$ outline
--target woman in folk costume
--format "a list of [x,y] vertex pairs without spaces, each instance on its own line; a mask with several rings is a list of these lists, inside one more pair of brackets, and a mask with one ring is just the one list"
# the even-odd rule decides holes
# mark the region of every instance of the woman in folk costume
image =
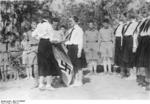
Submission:
[[[49,90],[54,90],[54,89],[51,84],[52,84],[52,75],[53,77],[56,73],[55,72],[57,69],[56,65],[55,67],[56,60],[55,60],[52,48],[52,44],[53,38],[52,38],[54,34],[53,35],[53,30],[52,26],[49,21],[51,17],[50,13],[48,11],[44,11],[41,15],[42,16],[41,18],[41,22],[38,24],[36,29],[32,32],[32,36],[37,38],[39,39],[38,52],[37,59],[38,57],[38,67],[39,71],[38,69],[39,75],[39,89],[42,90],[46,89]],[[45,87],[44,83],[44,78],[46,78],[46,81],[47,83]]]
[[[138,46],[136,54],[136,67],[140,68],[139,70],[143,72],[143,73],[144,74],[140,73],[139,80],[140,81],[139,84],[143,86],[146,86],[146,90],[150,91],[150,68],[149,70],[150,64],[150,19],[146,19],[142,24],[140,27],[140,30],[138,42]],[[146,79],[145,77],[146,74]]]
[[75,86],[81,86],[82,84],[82,62],[81,57],[83,49],[83,35],[84,33],[82,29],[78,24],[78,17],[74,16],[71,19],[70,17],[70,21],[71,29],[69,30],[70,34],[69,38],[68,39],[65,44],[67,45],[68,52],[68,56],[69,56],[74,67],[74,74],[75,78],[74,76],[72,87]]
[[107,65],[108,67],[108,72],[111,73],[112,73],[111,66],[112,68],[112,63],[111,61],[113,57],[113,46],[114,48],[113,44],[114,40],[113,30],[109,25],[109,20],[106,19],[103,24],[105,26],[101,29],[100,29],[99,33],[100,43],[100,48],[101,56],[103,60],[104,73],[107,73]]
[[91,72],[96,73],[97,65],[99,57],[98,55],[99,47],[99,41],[98,37],[99,39],[99,34],[98,30],[96,30],[95,26],[94,28],[94,23],[95,22],[91,21],[89,23],[89,29],[85,31],[85,36],[84,34],[85,40],[84,38],[85,42],[84,41],[85,45],[86,59],[88,63],[88,67]]

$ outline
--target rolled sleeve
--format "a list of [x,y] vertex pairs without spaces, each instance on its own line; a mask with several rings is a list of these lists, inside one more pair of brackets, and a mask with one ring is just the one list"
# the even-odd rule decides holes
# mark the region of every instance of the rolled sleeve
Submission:
[[79,31],[78,32],[78,52],[81,53],[83,48],[83,35],[84,33],[82,29]]

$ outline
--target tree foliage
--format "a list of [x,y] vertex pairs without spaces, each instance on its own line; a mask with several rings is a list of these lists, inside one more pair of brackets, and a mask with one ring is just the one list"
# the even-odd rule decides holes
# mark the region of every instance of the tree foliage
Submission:
[[37,11],[45,9],[52,12],[54,17],[56,17],[60,18],[60,22],[63,24],[67,25],[68,23],[67,18],[70,16],[74,15],[78,16],[80,20],[80,24],[83,28],[84,30],[87,29],[87,25],[88,21],[93,20],[98,28],[98,30],[101,26],[104,19],[109,19],[111,24],[113,24],[116,20],[120,20],[122,18],[129,19],[131,15],[135,15],[138,19],[139,18],[145,17],[149,15],[150,7],[150,3],[142,0],[82,0],[84,1],[79,3],[75,2],[78,0],[62,0],[59,2],[60,0],[41,0],[43,1],[33,0],[29,1],[19,0],[17,1],[13,0],[9,1],[8,0],[4,1],[0,1],[0,30],[1,34],[5,39],[7,35],[7,33],[11,32],[14,33],[19,36],[23,34],[24,28],[31,25],[31,21],[37,19]]

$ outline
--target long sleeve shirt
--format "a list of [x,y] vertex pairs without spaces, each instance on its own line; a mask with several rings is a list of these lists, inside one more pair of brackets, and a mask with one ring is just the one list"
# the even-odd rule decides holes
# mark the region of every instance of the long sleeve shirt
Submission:
[[71,28],[69,31],[70,32],[72,32],[71,37],[65,44],[68,45],[75,44],[73,45],[78,45],[78,52],[80,53],[82,51],[83,47],[83,37],[84,33],[82,29],[79,25],[75,25],[72,30]]
[[36,29],[32,32],[32,36],[37,38],[38,39],[44,38],[45,39],[50,39],[50,41],[53,40],[54,31],[51,24],[46,20],[45,19],[43,23],[40,23],[38,24]]

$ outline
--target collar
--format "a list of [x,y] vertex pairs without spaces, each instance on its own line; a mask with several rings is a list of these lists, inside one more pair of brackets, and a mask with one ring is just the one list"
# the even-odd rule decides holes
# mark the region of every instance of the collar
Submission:
[[76,24],[76,26],[75,24],[73,28],[77,28],[80,27]]
[[91,29],[92,28],[89,28],[90,31],[95,31],[97,29],[93,28]]
[[48,20],[44,19],[42,19],[41,23],[48,22]]

